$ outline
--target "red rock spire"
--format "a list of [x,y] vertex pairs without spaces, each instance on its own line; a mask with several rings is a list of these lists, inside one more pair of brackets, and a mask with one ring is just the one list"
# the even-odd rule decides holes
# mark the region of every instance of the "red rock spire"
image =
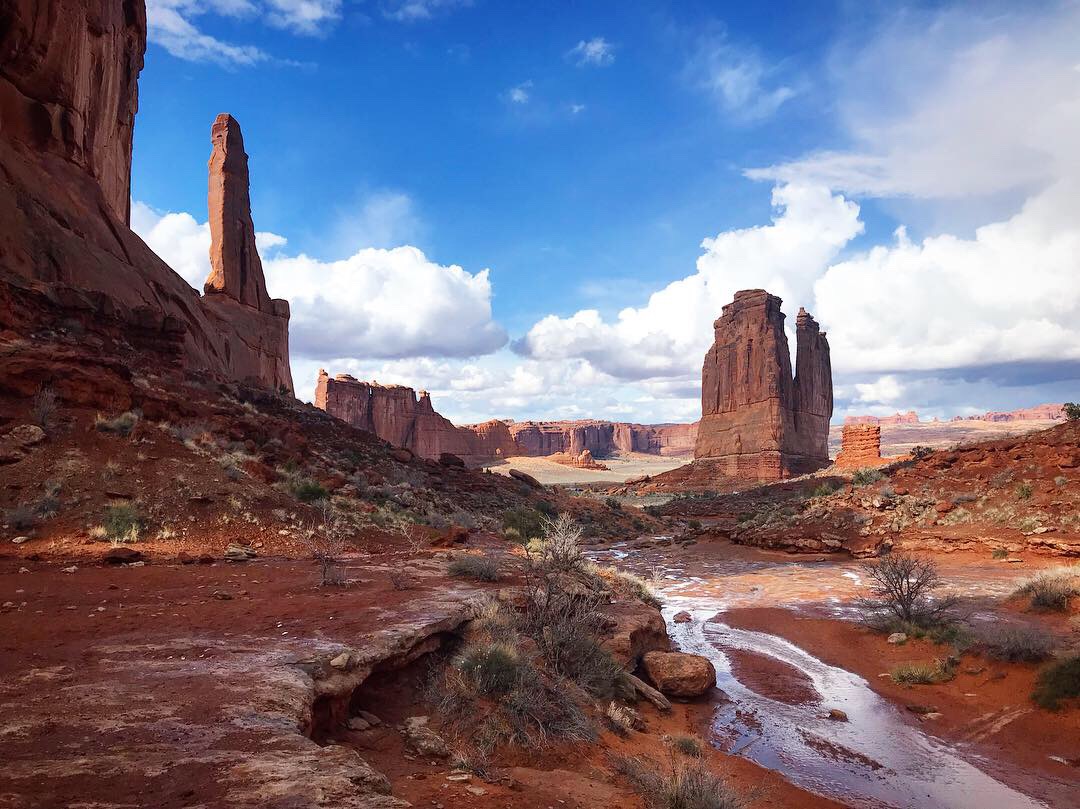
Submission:
[[209,163],[208,209],[211,234],[210,262],[211,272],[204,285],[205,294],[225,294],[244,304],[266,312],[271,311],[262,265],[255,243],[255,234],[250,207],[248,161],[239,124],[230,114],[222,113],[214,120],[211,137],[213,148]]

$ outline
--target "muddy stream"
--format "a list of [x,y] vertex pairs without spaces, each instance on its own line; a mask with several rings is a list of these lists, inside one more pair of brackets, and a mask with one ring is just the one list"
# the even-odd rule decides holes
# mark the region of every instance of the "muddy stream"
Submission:
[[[596,556],[650,579],[661,592],[670,634],[680,650],[708,656],[716,666],[718,687],[731,698],[720,705],[713,721],[713,744],[780,772],[794,784],[853,806],[934,809],[1024,809],[1051,806],[1004,784],[991,775],[999,763],[982,759],[972,750],[924,734],[914,716],[875,693],[860,675],[826,664],[787,640],[771,634],[734,628],[723,623],[722,612],[735,607],[812,608],[842,617],[847,608],[842,601],[857,592],[861,572],[858,563],[733,558],[680,560],[668,558],[658,549],[628,551],[617,547]],[[790,703],[759,692],[768,689],[740,681],[732,658],[748,653],[769,658],[796,669],[816,691],[812,699]],[[950,589],[976,599],[1008,594],[1023,574],[1003,566],[992,572],[949,571]],[[825,714],[834,707],[847,713],[849,722],[830,721]],[[693,615],[689,623],[674,623],[672,619],[681,610]]]

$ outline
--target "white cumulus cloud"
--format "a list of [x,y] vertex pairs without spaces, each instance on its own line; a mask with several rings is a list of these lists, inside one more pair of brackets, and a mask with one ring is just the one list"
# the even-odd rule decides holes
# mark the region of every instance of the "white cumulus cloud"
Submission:
[[580,66],[607,66],[613,64],[615,59],[615,47],[603,37],[594,37],[588,40],[581,40],[566,54]]

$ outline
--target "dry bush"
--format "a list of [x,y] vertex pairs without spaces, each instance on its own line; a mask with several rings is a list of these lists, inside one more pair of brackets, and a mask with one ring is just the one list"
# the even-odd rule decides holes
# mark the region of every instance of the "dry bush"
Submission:
[[1068,609],[1069,599],[1080,595],[1080,565],[1064,565],[1042,571],[1017,588],[1016,594],[1029,597],[1032,608],[1057,611],[1064,611]]
[[38,522],[38,516],[34,507],[26,504],[20,504],[8,510],[5,515],[5,522],[11,527],[17,530],[23,530],[31,528]]
[[42,386],[35,395],[30,410],[31,418],[36,425],[47,431],[57,408],[58,397],[52,387]]
[[720,776],[708,770],[704,764],[699,762],[677,762],[673,760],[665,771],[656,770],[638,760],[627,757],[618,757],[613,760],[616,770],[626,777],[643,798],[648,809],[745,809],[750,805],[747,799],[740,795]]
[[701,758],[703,751],[703,746],[698,738],[690,736],[682,735],[675,737],[672,741],[672,747],[678,752],[688,757],[695,758]]
[[1073,698],[1080,697],[1080,656],[1075,654],[1049,665],[1039,673],[1032,699],[1042,707],[1051,710],[1058,710],[1061,701]]
[[300,534],[300,539],[309,552],[310,556],[320,564],[322,585],[342,586],[347,583],[347,574],[341,560],[346,546],[346,527],[337,513],[328,502],[323,501],[316,517],[305,531]]
[[942,683],[951,680],[955,677],[955,666],[950,659],[942,660],[938,659],[930,663],[907,663],[898,665],[891,670],[890,676],[894,683],[906,685]]
[[879,620],[882,614],[888,619],[922,627],[928,627],[944,622],[959,601],[954,597],[935,598],[933,594],[942,586],[935,563],[929,559],[894,552],[862,567],[869,582],[870,596],[860,600],[860,605],[870,613],[871,618]]
[[119,502],[108,505],[105,509],[105,514],[103,522],[106,537],[115,545],[126,543],[134,543],[138,541],[145,526],[145,521],[135,504]]
[[1043,630],[1033,627],[995,624],[975,628],[975,644],[984,650],[987,655],[993,658],[1013,662],[1038,662],[1050,656],[1056,646],[1054,637]]
[[98,414],[95,419],[95,426],[98,431],[112,433],[124,437],[128,437],[134,429],[140,418],[140,413],[137,411],[127,411],[110,419]]
[[655,592],[652,585],[644,579],[632,573],[611,566],[606,568],[598,567],[588,568],[617,594],[625,598],[634,598],[652,606],[660,607],[662,602]]
[[452,560],[449,565],[448,571],[451,576],[486,582],[495,582],[499,580],[501,573],[499,560],[493,556],[468,554],[459,556]]
[[403,591],[413,589],[416,585],[416,581],[413,576],[406,571],[397,569],[390,572],[389,577],[394,590]]

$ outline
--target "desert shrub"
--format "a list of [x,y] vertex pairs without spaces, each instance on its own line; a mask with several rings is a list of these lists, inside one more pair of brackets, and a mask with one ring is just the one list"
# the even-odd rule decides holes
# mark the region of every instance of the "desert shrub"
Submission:
[[678,752],[686,756],[693,758],[701,758],[703,751],[701,743],[696,737],[684,735],[680,735],[675,737],[672,741],[672,747]]
[[115,543],[128,543],[138,541],[145,522],[142,516],[134,504],[128,503],[114,503],[106,506],[103,524],[106,537]]
[[470,555],[460,555],[452,560],[449,566],[449,574],[456,577],[471,579],[477,581],[494,582],[500,579],[500,564],[497,558],[485,555]]
[[467,648],[457,662],[457,668],[471,680],[479,693],[488,695],[508,693],[517,686],[524,670],[516,649],[505,643],[492,643]]
[[851,483],[855,486],[862,487],[876,482],[881,480],[886,476],[876,468],[863,468],[855,471],[852,475]]
[[992,558],[996,560],[1000,560],[1008,558],[1009,554],[1008,550],[1004,548],[995,548],[992,552]]
[[1065,415],[1067,420],[1072,421],[1080,420],[1080,404],[1068,402],[1064,404],[1062,409]]
[[945,682],[952,679],[955,675],[954,666],[947,661],[936,660],[930,663],[904,663],[893,668],[890,672],[890,677],[895,683],[905,685],[930,684]]
[[882,613],[887,618],[922,627],[929,627],[945,622],[949,612],[957,605],[957,599],[953,597],[934,598],[934,592],[942,586],[936,565],[932,560],[900,553],[892,553],[862,567],[867,578],[870,595],[861,600],[860,604],[869,614],[871,619],[880,621]]
[[533,538],[540,537],[543,533],[543,517],[538,510],[522,507],[508,510],[503,515],[502,525],[505,530],[515,530],[523,542]]
[[615,511],[622,511],[622,504],[618,497],[610,496],[604,499],[605,504],[609,508]]
[[48,430],[57,407],[58,398],[54,390],[47,386],[42,386],[35,395],[32,403],[30,412],[32,421],[44,430]]
[[402,591],[413,589],[416,585],[415,579],[407,571],[396,569],[390,572],[389,576],[393,590]]
[[109,419],[98,414],[95,419],[95,427],[98,431],[113,433],[125,437],[129,436],[140,419],[140,414],[136,411],[127,411]]
[[558,511],[555,505],[549,501],[545,500],[538,500],[535,507],[541,515],[550,518],[556,517],[558,515]]
[[1049,710],[1057,710],[1062,700],[1080,696],[1080,655],[1075,654],[1047,666],[1038,675],[1032,698],[1038,705]]
[[660,607],[662,603],[649,583],[641,577],[629,572],[611,566],[604,568],[599,567],[588,568],[618,595],[627,598],[634,598],[656,607]]
[[811,489],[808,495],[811,498],[826,497],[836,492],[838,488],[834,483],[826,481]]
[[1024,482],[1017,487],[1015,493],[1018,500],[1027,500],[1031,498],[1033,494],[1033,486],[1028,482]]
[[1031,606],[1037,609],[1059,611],[1067,610],[1070,598],[1080,595],[1080,565],[1054,567],[1040,572],[1020,586],[1015,594],[1029,597]]
[[321,585],[326,586],[342,586],[348,583],[347,573],[342,561],[346,545],[346,535],[347,527],[328,501],[323,500],[316,516],[299,537],[313,559],[319,563],[321,575]]
[[691,519],[688,523],[689,529],[695,531],[701,529],[702,525],[701,521],[696,519]]
[[747,801],[732,789],[722,777],[711,772],[701,762],[672,762],[670,768],[663,771],[656,770],[637,759],[619,757],[614,760],[616,770],[626,777],[641,796],[649,809],[745,809],[748,805]]
[[921,445],[915,445],[910,451],[911,458],[917,460],[925,458],[933,454],[933,449],[929,447]]
[[34,507],[30,505],[20,504],[8,510],[5,515],[5,521],[8,525],[17,530],[24,530],[33,527],[38,522],[38,516]]
[[1064,476],[1056,476],[1054,479],[1054,484],[1059,487],[1063,487],[1068,484],[1068,479]]
[[286,481],[286,490],[298,500],[305,503],[312,503],[325,500],[329,495],[328,490],[319,483],[307,477],[292,474]]
[[1046,632],[1033,627],[994,624],[977,628],[974,633],[977,645],[990,657],[1011,662],[1038,662],[1049,657],[1055,646],[1054,638]]
[[611,701],[605,710],[604,716],[609,726],[617,733],[624,736],[632,730],[643,728],[643,722],[639,714],[628,706]]

